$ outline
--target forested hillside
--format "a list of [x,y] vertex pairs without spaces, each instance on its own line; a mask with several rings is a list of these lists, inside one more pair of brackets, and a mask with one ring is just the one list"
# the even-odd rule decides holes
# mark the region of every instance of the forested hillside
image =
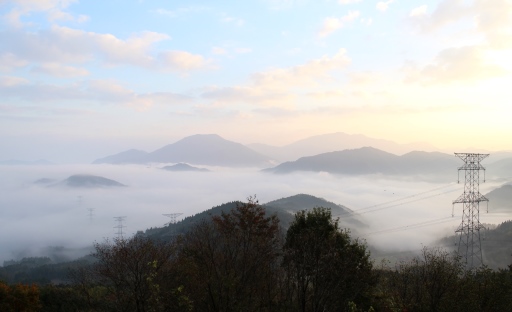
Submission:
[[[0,307],[2,311],[454,311],[509,311],[512,307],[512,272],[507,266],[493,271],[487,267],[468,269],[457,255],[439,249],[425,247],[418,257],[392,265],[385,262],[374,263],[366,244],[339,227],[329,208],[320,207],[283,214],[292,217],[284,228],[276,212],[272,213],[253,198],[249,198],[247,202],[235,202],[215,207],[200,215],[162,229],[152,229],[134,236],[96,242],[91,257],[69,263],[53,264],[49,258],[30,258],[6,263],[0,271]],[[512,234],[511,222],[505,222],[488,235],[486,239]]]

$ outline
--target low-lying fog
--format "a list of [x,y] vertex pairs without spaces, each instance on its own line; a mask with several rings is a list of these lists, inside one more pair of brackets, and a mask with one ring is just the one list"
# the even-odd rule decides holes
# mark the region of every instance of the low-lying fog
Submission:
[[[419,178],[393,179],[380,176],[353,177],[332,175],[325,173],[305,173],[285,175],[277,175],[260,172],[256,169],[236,169],[210,168],[212,172],[170,172],[154,167],[130,165],[57,165],[53,166],[0,166],[0,265],[6,260],[24,257],[45,255],[48,246],[63,246],[74,250],[90,246],[93,242],[116,236],[116,223],[113,217],[126,216],[123,230],[128,236],[151,227],[160,227],[171,220],[161,214],[182,212],[180,219],[229,201],[242,200],[255,194],[261,203],[301,193],[311,194],[361,212],[360,218],[370,226],[361,236],[371,245],[391,250],[420,249],[422,245],[430,245],[433,240],[452,234],[461,220],[462,206],[455,205],[455,216],[451,218],[453,202],[463,191],[463,184],[456,184],[457,172],[454,168],[454,183],[423,181]],[[47,186],[33,182],[45,178],[61,181],[74,174],[92,174],[115,180],[128,186],[119,188],[72,188],[64,186]],[[496,224],[509,219],[509,215],[492,213],[492,202],[490,212],[481,214],[481,222]],[[483,195],[504,182],[491,180],[480,186]],[[88,209],[94,209],[91,218]]]

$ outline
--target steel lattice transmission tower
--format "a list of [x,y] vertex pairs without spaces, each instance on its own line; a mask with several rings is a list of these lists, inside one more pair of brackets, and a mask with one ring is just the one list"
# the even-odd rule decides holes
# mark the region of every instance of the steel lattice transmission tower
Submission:
[[457,200],[453,201],[453,205],[460,203],[463,205],[462,221],[455,233],[460,233],[459,238],[458,251],[465,261],[467,268],[475,268],[483,265],[480,233],[480,229],[484,228],[479,220],[480,208],[480,202],[488,202],[488,199],[479,193],[480,175],[480,171],[484,170],[484,183],[485,181],[485,168],[479,163],[490,154],[462,153],[455,153],[455,155],[464,161],[464,165],[458,168],[459,178],[461,169],[465,172],[464,192]]
[[95,209],[96,208],[87,208],[88,214],[90,220],[91,222],[93,217],[93,213]]
[[126,216],[120,216],[118,217],[114,217],[114,220],[118,222],[118,225],[114,226],[114,228],[117,228],[117,232],[115,234],[119,235],[118,236],[118,238],[122,239],[123,237],[123,228],[127,226],[123,226],[123,222],[126,218]]
[[166,225],[175,224],[177,221],[177,217],[183,214],[184,213],[173,213],[169,214],[162,214],[165,216],[171,218],[171,221],[165,224]]
[[[162,214],[165,216],[170,218],[172,220],[164,225],[167,226],[168,226],[176,224],[177,220],[177,217],[183,214],[184,213],[173,213],[169,214]],[[168,233],[168,235],[176,235],[176,228],[174,227],[172,227]]]

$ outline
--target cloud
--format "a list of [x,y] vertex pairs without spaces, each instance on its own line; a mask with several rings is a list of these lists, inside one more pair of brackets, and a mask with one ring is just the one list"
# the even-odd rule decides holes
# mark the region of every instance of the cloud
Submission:
[[[509,61],[491,57],[497,53],[512,53],[512,1],[506,0],[487,1],[483,0],[462,1],[442,0],[432,12],[428,15],[426,5],[413,9],[410,13],[410,20],[418,26],[421,31],[425,34],[444,31],[449,25],[456,25],[455,29],[463,29],[462,33],[468,34],[477,39],[472,41],[472,45],[456,46],[441,51],[430,63],[419,68],[409,68],[406,80],[432,84],[447,82],[475,82],[510,74],[506,68]],[[461,31],[449,37],[451,41],[456,41],[460,37]]]
[[233,24],[240,27],[241,25],[242,27],[245,23],[245,20],[241,19],[242,18],[237,18],[225,15],[221,18],[221,22],[226,23]]
[[336,80],[331,75],[331,73],[343,70],[350,64],[350,59],[346,54],[345,49],[340,49],[333,57],[325,56],[320,58],[311,60],[303,64],[287,68],[276,68],[261,72],[255,73],[251,75],[249,83],[245,85],[226,87],[211,87],[205,90],[201,95],[202,98],[213,101],[212,105],[223,107],[229,104],[234,104],[241,105],[248,104],[258,106],[286,108],[287,109],[291,108],[298,99],[301,94],[313,94],[316,92],[323,92],[316,89],[322,89],[324,83]]
[[[508,0],[498,0],[492,1],[480,0],[464,1],[442,0],[430,15],[421,14],[413,15],[411,11],[411,16],[419,26],[422,31],[426,33],[438,30],[450,24],[461,22],[463,20],[472,21],[471,25],[474,25],[473,30],[485,36],[486,42],[492,49],[507,49],[512,47],[512,1]],[[415,13],[422,13],[422,6],[413,10],[419,10]],[[420,21],[417,17],[421,17]]]
[[491,1],[475,0],[474,10],[478,13],[476,20],[478,30],[486,35],[487,42],[493,49],[507,49],[512,48],[512,1],[508,0],[499,0]]
[[416,17],[425,16],[427,13],[427,5],[422,5],[422,6],[412,9],[410,13],[409,14],[410,17]]
[[310,97],[316,100],[336,99],[337,99],[345,95],[345,93],[341,91],[337,90],[327,90],[329,91],[311,92],[306,94],[306,96]]
[[16,68],[26,66],[29,62],[25,60],[20,58],[16,55],[12,53],[8,52],[3,52],[5,53],[0,54],[0,71],[10,71]]
[[4,17],[7,22],[12,26],[17,27],[22,27],[23,25],[20,19],[23,16],[31,14],[33,12],[46,12],[47,18],[50,22],[63,21],[73,21],[81,23],[89,20],[88,16],[82,15],[75,16],[64,10],[72,4],[78,2],[78,0],[6,0],[5,3],[11,3],[13,7]]
[[355,86],[362,87],[370,85],[381,80],[382,79],[382,75],[378,73],[374,72],[366,71],[361,71],[357,72],[352,72],[348,74],[349,79],[350,78],[349,82],[350,84]]
[[329,17],[324,19],[323,25],[320,31],[319,32],[319,36],[321,37],[325,37],[327,36],[338,29],[342,27],[342,23],[340,19]]
[[193,98],[185,95],[169,92],[139,93],[127,88],[115,81],[109,80],[92,80],[64,85],[57,85],[31,82],[22,78],[5,76],[0,78],[0,96],[16,99],[30,103],[35,102],[41,103],[41,105],[48,105],[42,102],[58,103],[68,103],[71,101],[87,102],[91,104],[96,103],[111,105],[119,105],[129,107],[140,110],[144,110],[155,105],[177,105],[193,102]]
[[177,15],[176,11],[169,10],[161,8],[153,10],[151,12],[156,14],[165,16],[170,17],[176,17]]
[[0,79],[0,88],[10,88],[15,87],[21,85],[27,84],[28,82],[29,81],[23,78],[10,76],[1,76]]
[[34,67],[30,70],[33,72],[46,74],[57,77],[64,78],[76,77],[85,76],[89,75],[89,73],[86,69],[63,65],[58,63],[45,63]]
[[153,58],[149,53],[152,46],[158,42],[169,39],[168,35],[152,32],[143,32],[135,34],[125,40],[120,39],[111,34],[102,34],[53,25],[49,30],[41,30],[35,33],[15,30],[0,32],[0,40],[5,43],[0,48],[1,52],[14,54],[23,59],[34,62],[62,62],[81,63],[93,60],[95,56],[101,56],[104,62],[114,65],[123,63],[140,66],[149,66]]
[[286,89],[307,86],[311,87],[319,83],[319,82],[330,78],[329,73],[333,71],[338,71],[343,69],[352,61],[346,54],[346,49],[340,49],[333,57],[325,56],[310,61],[304,64],[288,68],[279,68],[257,73],[252,75],[252,81],[256,86],[270,89]]
[[173,71],[183,72],[187,72],[193,70],[202,69],[208,67],[211,62],[207,60],[202,56],[197,54],[193,54],[185,51],[166,51],[159,54],[159,60],[162,65],[166,69]]
[[458,48],[449,48],[442,51],[438,54],[432,63],[420,69],[416,69],[410,70],[407,79],[409,81],[419,81],[430,84],[436,84],[454,82],[464,82],[482,80],[490,78],[502,76],[508,72],[498,64],[491,62],[486,56],[486,50],[480,46],[466,46]]
[[227,53],[227,52],[224,48],[218,47],[213,47],[211,50],[213,54],[218,55],[223,55]]
[[389,6],[389,5],[395,2],[395,0],[390,0],[386,1],[381,1],[376,4],[376,9],[382,12],[386,12]]
[[359,21],[363,24],[367,26],[371,26],[373,22],[373,19],[371,18],[363,18]]
[[115,104],[128,106],[140,110],[144,110],[156,105],[174,105],[192,102],[192,98],[187,96],[169,92],[145,93],[137,93],[133,90],[129,89],[114,81],[106,80],[93,80],[88,82],[84,87],[86,94],[86,99],[93,99],[108,104]]
[[350,11],[348,14],[340,18],[336,18],[330,17],[324,19],[322,27],[319,32],[318,35],[321,37],[326,37],[335,31],[343,27],[347,24],[352,22],[359,17],[360,14],[359,11]]
[[200,95],[201,97],[209,100],[213,100],[213,103],[209,106],[224,107],[228,107],[228,104],[235,104],[242,105],[247,103],[258,106],[268,106],[289,107],[289,102],[295,98],[294,94],[289,94],[283,91],[275,90],[271,91],[253,86],[234,86],[232,87],[211,87]]
[[3,59],[8,58],[12,60],[14,55],[18,60],[17,64],[28,64],[28,62],[45,63],[77,63],[81,64],[98,59],[111,66],[128,65],[154,70],[176,71],[181,73],[204,68],[209,68],[210,62],[202,56],[185,51],[173,50],[164,50],[154,53],[154,47],[157,43],[171,39],[168,35],[160,33],[147,31],[133,34],[127,39],[121,39],[111,34],[102,34],[53,25],[49,30],[41,30],[36,33],[15,30],[0,32],[0,40],[5,43],[0,48],[0,65],[4,64]]

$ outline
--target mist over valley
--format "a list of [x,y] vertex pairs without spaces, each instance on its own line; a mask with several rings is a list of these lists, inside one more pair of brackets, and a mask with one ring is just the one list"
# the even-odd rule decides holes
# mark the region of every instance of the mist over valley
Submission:
[[[200,145],[182,146],[185,151],[177,152],[174,146],[165,156],[182,155],[175,161],[146,161],[142,164],[134,164],[130,155],[138,157],[149,153],[132,152],[107,157],[92,164],[74,165],[0,165],[0,174],[5,178],[0,181],[0,206],[4,207],[0,221],[0,261],[38,256],[73,259],[87,254],[93,242],[115,237],[118,230],[114,217],[124,216],[123,233],[128,236],[152,228],[162,228],[169,220],[163,214],[182,213],[178,221],[193,216],[216,206],[235,201],[244,201],[254,194],[261,204],[271,206],[280,201],[279,208],[290,215],[298,210],[314,208],[315,198],[338,205],[347,211],[332,209],[333,216],[340,218],[341,225],[376,249],[381,257],[407,251],[417,252],[425,245],[440,245],[439,239],[453,235],[461,220],[461,208],[456,206],[452,218],[452,202],[463,190],[463,185],[457,183],[457,169],[461,164],[460,160],[452,155],[435,152],[410,152],[400,156],[368,147],[323,153],[268,167],[270,157],[262,156],[266,160],[250,167],[240,167],[241,161],[251,149],[235,142],[228,142],[233,149],[220,153],[226,141],[218,136],[191,136],[202,139]],[[498,174],[510,161],[505,155],[498,161],[499,171],[488,170],[486,183],[481,184],[481,194],[489,194],[489,213],[481,213],[481,223],[496,225],[509,219],[512,205],[507,205],[509,191],[506,184],[510,179]],[[304,206],[286,204],[287,198],[302,198]],[[106,164],[106,159],[119,164]],[[211,142],[221,142],[220,148]],[[493,169],[493,162],[485,166]],[[60,255],[54,251],[61,247]],[[233,150],[243,150],[241,155]]]

